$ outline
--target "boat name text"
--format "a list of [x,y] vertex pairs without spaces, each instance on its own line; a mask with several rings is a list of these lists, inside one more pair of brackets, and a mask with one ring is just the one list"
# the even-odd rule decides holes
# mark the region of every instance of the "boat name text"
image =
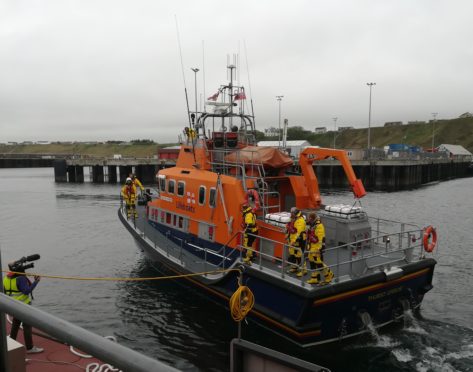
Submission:
[[392,288],[392,289],[385,291],[372,295],[368,296],[368,300],[371,301],[379,300],[379,299],[396,294],[400,292],[401,292],[403,287],[402,286],[400,287]]
[[195,213],[195,207],[187,205],[183,203],[179,202],[176,203],[176,208],[179,209],[193,213]]

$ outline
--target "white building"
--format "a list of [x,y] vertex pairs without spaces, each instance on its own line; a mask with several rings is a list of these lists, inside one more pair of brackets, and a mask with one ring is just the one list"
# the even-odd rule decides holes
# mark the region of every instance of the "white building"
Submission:
[[[294,158],[298,158],[301,151],[306,147],[310,146],[309,142],[305,140],[294,140],[290,141],[286,141],[286,148],[288,151],[290,156]],[[260,141],[256,144],[259,146],[268,147],[276,147],[281,146],[282,148],[283,143],[278,141]]]
[[473,154],[466,149],[462,146],[460,145],[442,144],[437,147],[438,152],[447,152],[449,158],[453,160],[472,161],[473,157]]
[[322,134],[327,132],[327,128],[325,127],[316,127],[314,132],[316,133],[314,134]]
[[269,127],[271,128],[264,129],[264,136],[267,137],[278,137],[280,132],[279,129],[274,127]]

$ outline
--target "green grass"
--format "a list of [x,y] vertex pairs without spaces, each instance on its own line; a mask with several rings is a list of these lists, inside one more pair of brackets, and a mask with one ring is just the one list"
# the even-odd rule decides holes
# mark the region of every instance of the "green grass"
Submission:
[[[396,143],[401,143],[418,146],[425,148],[430,148],[432,143],[432,123],[420,124],[405,125],[393,127],[371,127],[371,145],[380,148],[389,144]],[[452,144],[461,145],[473,153],[473,118],[462,119],[440,120],[435,123],[435,145],[444,144]],[[346,148],[363,148],[367,147],[368,128],[347,130],[339,134],[336,139],[336,146]],[[313,145],[317,145],[325,147],[333,145],[333,132],[329,132],[321,135],[310,135],[308,139]]]
[[[94,156],[111,156],[116,153],[123,156],[150,157],[157,154],[158,148],[173,144],[132,144],[128,145],[108,144],[79,144],[26,145],[0,145],[0,153],[25,154],[74,154]],[[432,140],[432,123],[416,124],[391,127],[371,127],[371,145],[380,148],[393,143],[401,143],[430,148]],[[473,117],[463,119],[440,120],[435,123],[435,144],[454,144],[461,145],[473,153]],[[367,128],[347,130],[341,133],[337,133],[336,142],[336,148],[365,148],[367,144]],[[317,134],[301,135],[304,137],[292,139],[306,139],[313,145],[330,148],[333,144],[333,131],[323,134]]]

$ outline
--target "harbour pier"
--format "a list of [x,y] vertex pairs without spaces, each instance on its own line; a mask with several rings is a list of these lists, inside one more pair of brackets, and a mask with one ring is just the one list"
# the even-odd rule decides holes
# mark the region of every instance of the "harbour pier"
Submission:
[[138,178],[145,184],[152,184],[156,182],[155,176],[159,169],[163,166],[161,161],[155,158],[122,158],[118,159],[94,157],[75,157],[71,158],[65,158],[55,159],[53,162],[55,182],[61,182],[82,183],[86,181],[85,176],[85,170],[88,169],[89,177],[90,181],[94,183],[110,183],[112,184],[119,183],[123,184],[130,173],[135,173]]
[[[381,160],[352,160],[352,166],[356,175],[361,179],[364,185],[367,190],[392,191],[411,189],[430,183],[471,176],[469,168],[471,162],[463,160],[443,159],[422,159],[418,160],[402,159],[391,160],[387,159]],[[347,180],[342,167],[336,162],[332,160],[325,160],[319,162],[314,166],[320,186],[324,188],[348,188]]]
[[[429,183],[471,176],[469,168],[471,162],[442,158],[440,159],[422,159],[418,160],[402,159],[352,160],[352,166],[357,176],[361,179],[367,190],[393,191],[416,188]],[[82,183],[87,181],[84,176],[86,167],[88,168],[89,180],[94,183],[124,183],[129,173],[133,172],[144,184],[152,184],[156,182],[155,176],[159,169],[175,165],[174,160],[151,158],[127,158],[121,159],[81,157],[78,158],[55,159],[53,163],[56,182],[65,182]],[[336,160],[325,160],[317,162],[314,166],[320,186],[324,188],[347,188],[347,181],[342,167]],[[297,165],[293,169],[296,174],[299,170]]]

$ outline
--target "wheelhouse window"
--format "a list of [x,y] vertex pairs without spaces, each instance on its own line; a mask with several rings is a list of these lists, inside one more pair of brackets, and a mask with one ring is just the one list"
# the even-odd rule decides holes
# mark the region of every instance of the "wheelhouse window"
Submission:
[[158,178],[159,188],[161,192],[165,192],[166,190],[166,180],[164,175],[159,175]]
[[211,208],[215,208],[216,204],[216,188],[210,188],[209,197],[209,205]]
[[175,193],[175,180],[169,180],[168,183],[168,193],[173,194]]
[[184,196],[185,192],[185,182],[183,181],[178,181],[177,186],[177,195],[180,196]]
[[199,205],[204,205],[205,203],[206,191],[206,187],[204,186],[200,186],[199,189],[198,199]]

